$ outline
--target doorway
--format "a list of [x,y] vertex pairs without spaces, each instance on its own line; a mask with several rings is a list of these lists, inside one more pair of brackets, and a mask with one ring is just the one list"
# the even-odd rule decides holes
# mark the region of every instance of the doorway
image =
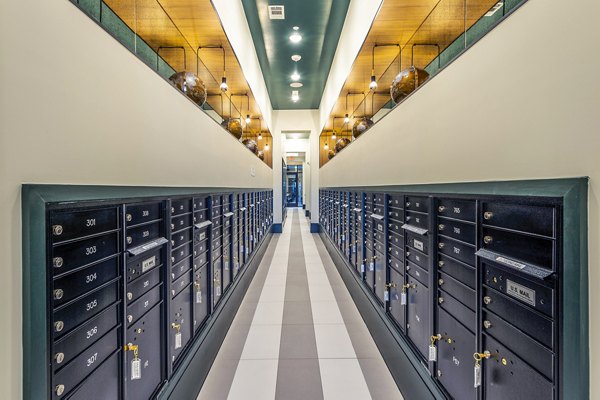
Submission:
[[288,165],[286,173],[287,184],[287,188],[286,197],[287,207],[303,207],[302,188],[302,165]]

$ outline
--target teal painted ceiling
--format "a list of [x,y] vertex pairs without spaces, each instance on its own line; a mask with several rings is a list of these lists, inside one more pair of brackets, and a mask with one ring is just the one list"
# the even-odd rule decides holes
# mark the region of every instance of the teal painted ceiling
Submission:
[[[318,109],[348,8],[350,0],[242,0],[248,22],[273,109]],[[268,5],[283,5],[285,9],[285,20],[269,20]],[[289,39],[295,25],[303,39],[298,43],[294,43]],[[289,87],[293,81],[291,76],[295,72],[299,73],[302,86],[298,88]],[[292,90],[298,90],[300,98],[297,102],[292,101]],[[296,54],[302,57],[300,61],[295,62],[290,58]]]

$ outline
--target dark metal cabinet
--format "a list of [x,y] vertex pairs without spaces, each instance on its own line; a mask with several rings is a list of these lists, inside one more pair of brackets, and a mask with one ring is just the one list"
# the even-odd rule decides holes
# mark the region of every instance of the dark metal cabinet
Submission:
[[[352,269],[363,274],[362,283],[374,303],[384,304],[387,315],[400,334],[411,344],[419,364],[427,366],[432,378],[449,397],[455,399],[563,399],[559,392],[561,318],[559,304],[561,289],[561,199],[511,196],[410,193],[349,192],[322,189],[320,193],[320,220],[323,230]],[[474,376],[475,358],[479,358],[479,375]],[[343,206],[348,199],[348,212],[341,211],[338,202]]]

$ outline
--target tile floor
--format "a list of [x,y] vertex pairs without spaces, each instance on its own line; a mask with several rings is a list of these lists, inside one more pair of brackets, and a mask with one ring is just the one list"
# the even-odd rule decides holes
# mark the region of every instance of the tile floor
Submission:
[[274,236],[261,263],[199,395],[197,400],[296,400],[334,400],[403,399],[392,378],[371,336],[318,235],[310,233],[309,221],[301,214],[302,210],[290,209],[283,233]]

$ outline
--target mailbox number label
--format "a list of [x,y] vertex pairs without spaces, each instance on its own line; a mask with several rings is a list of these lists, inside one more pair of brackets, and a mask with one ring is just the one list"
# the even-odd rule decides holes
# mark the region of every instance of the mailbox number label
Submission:
[[87,247],[85,252],[86,256],[89,256],[95,254],[97,251],[97,246],[90,246],[92,247]]
[[98,331],[98,327],[96,326],[95,325],[92,329],[88,330],[86,335],[86,339],[90,339],[91,338],[95,335],[96,335]]
[[91,274],[86,276],[86,284],[88,284],[96,280],[97,278],[97,273],[93,273]]
[[86,222],[86,227],[91,227],[96,226],[96,219],[87,219]]
[[88,303],[87,303],[86,307],[86,311],[90,311],[94,309],[98,304],[97,299],[96,299],[92,301]]
[[87,361],[87,367],[89,367],[94,364],[97,360],[98,353],[94,353]]

